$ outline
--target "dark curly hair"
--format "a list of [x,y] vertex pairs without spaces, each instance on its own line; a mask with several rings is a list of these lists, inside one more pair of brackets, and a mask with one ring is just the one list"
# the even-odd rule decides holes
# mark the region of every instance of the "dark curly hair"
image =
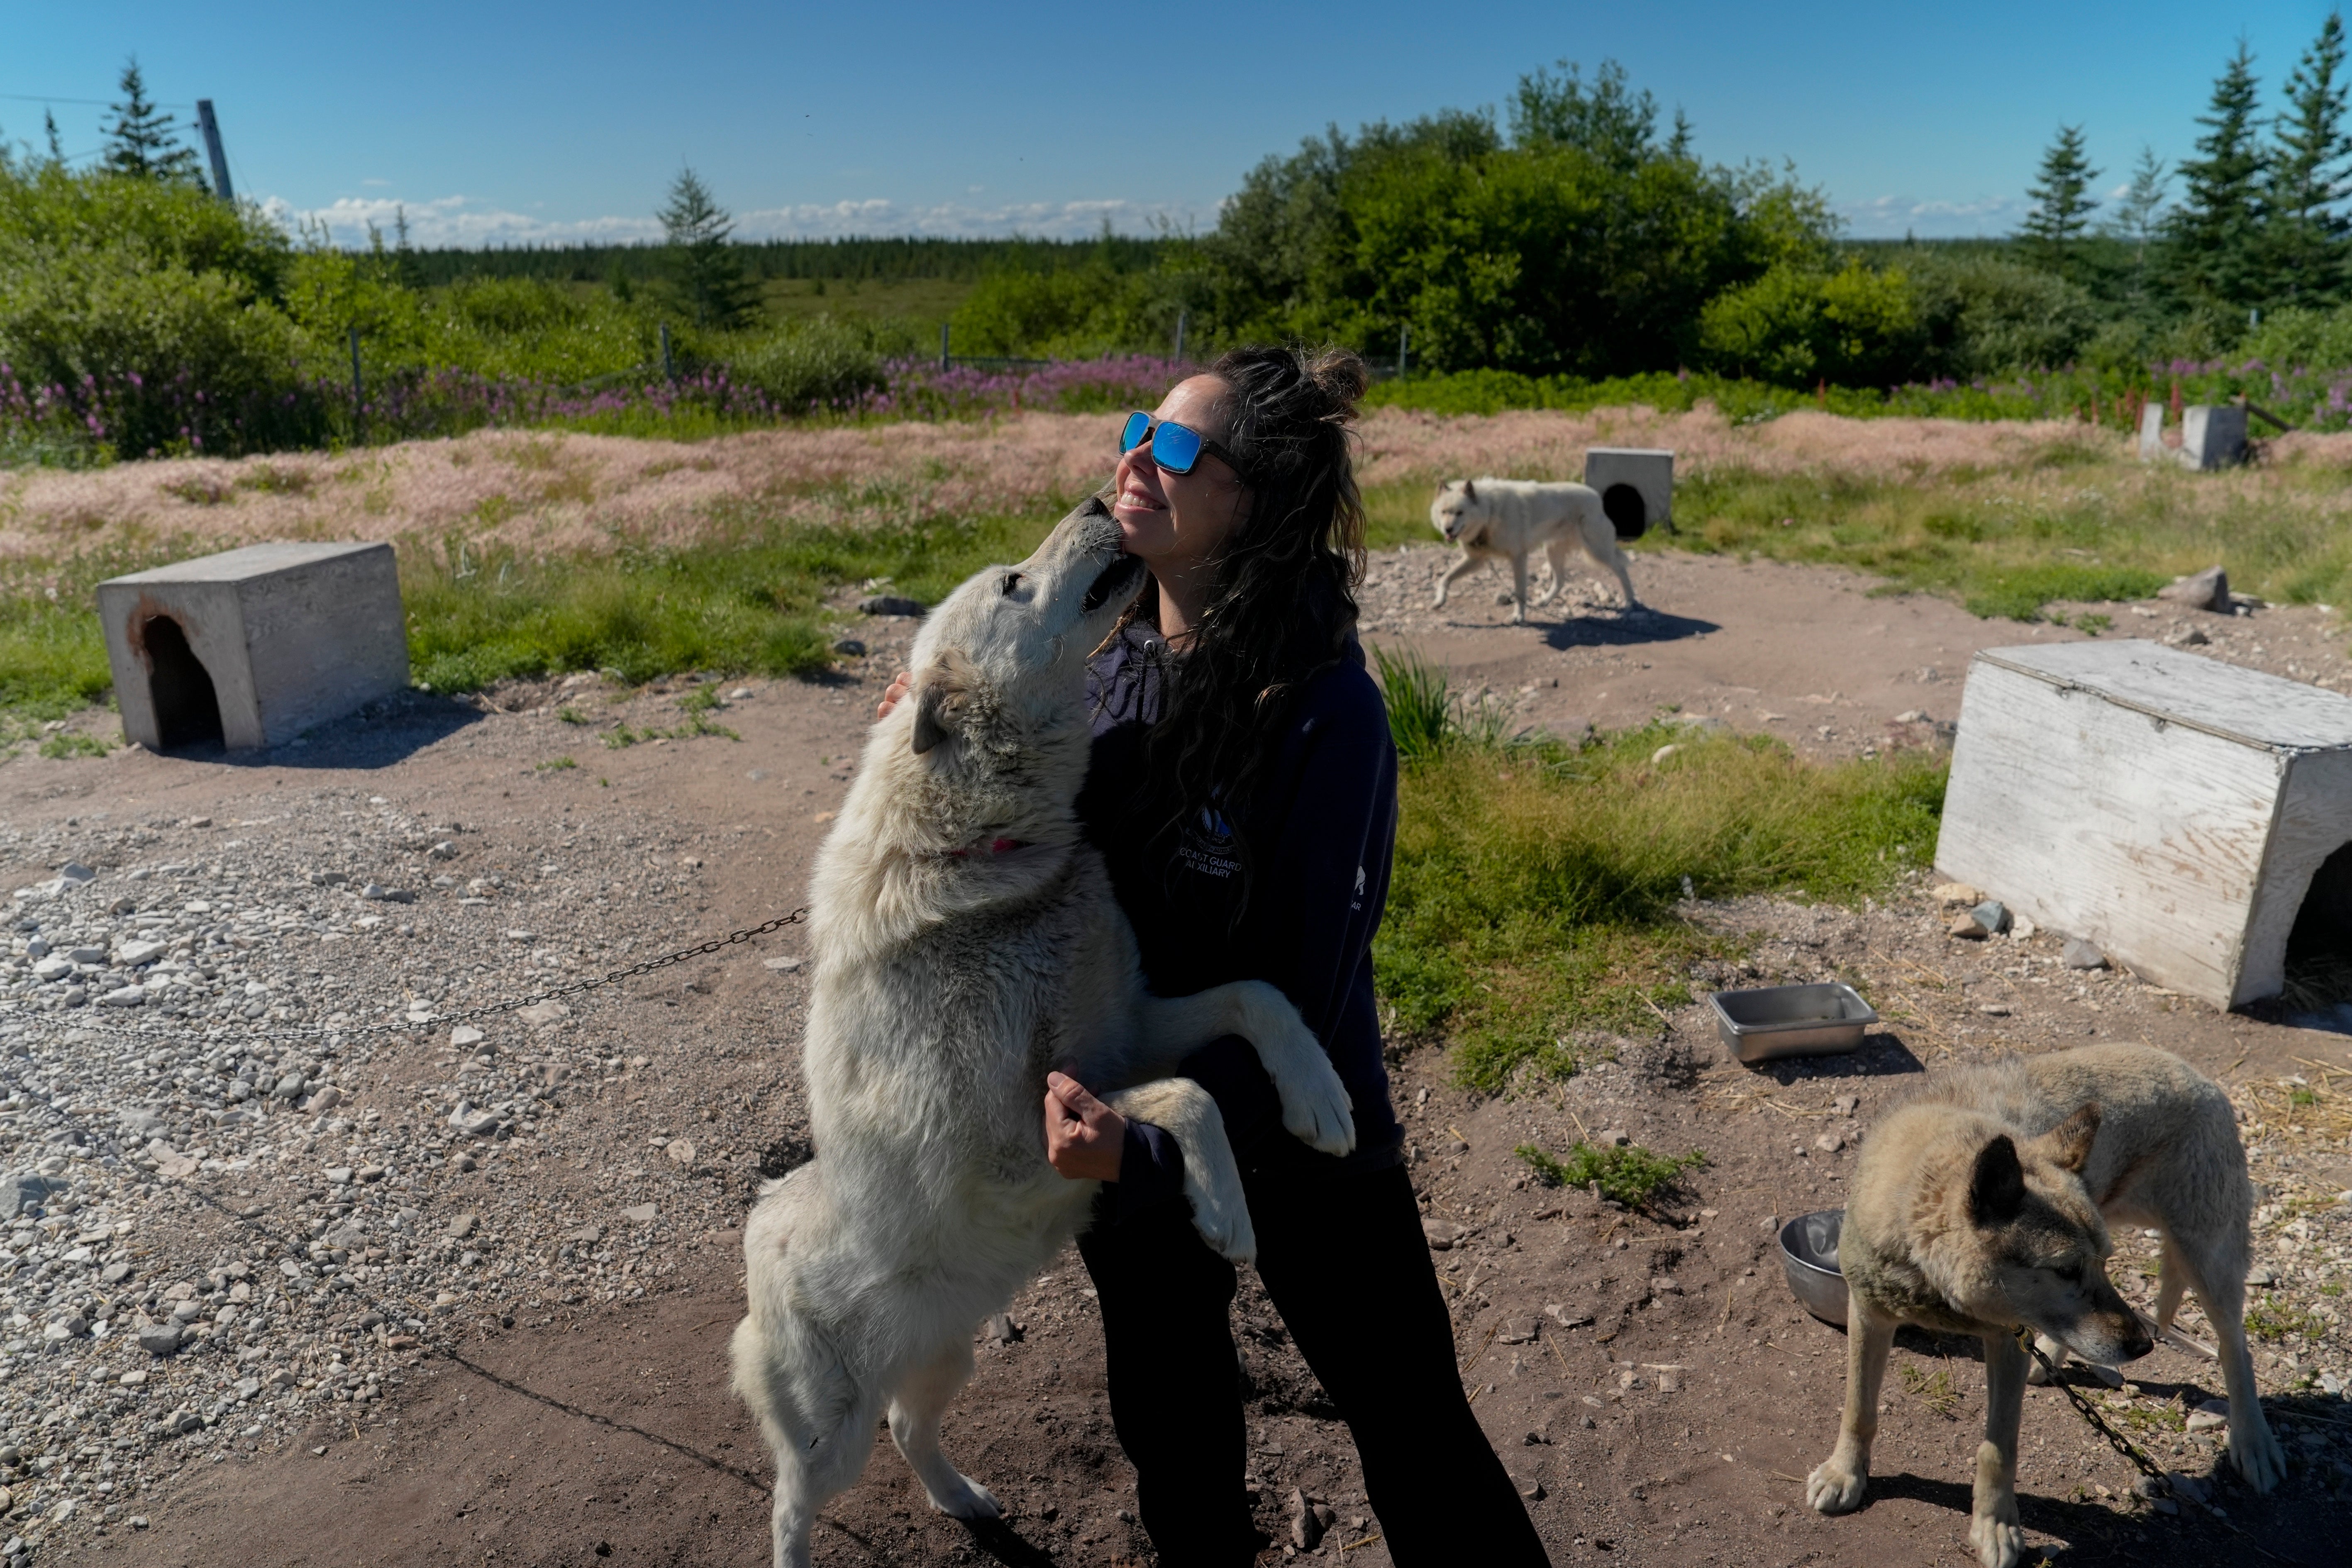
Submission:
[[[1369,381],[1364,362],[1347,351],[1255,347],[1226,352],[1209,370],[1229,388],[1218,405],[1231,426],[1223,443],[1235,457],[1249,495],[1248,510],[1218,553],[1207,602],[1183,649],[1156,671],[1165,700],[1146,744],[1148,788],[1130,807],[1132,824],[1157,837],[1206,808],[1239,819],[1295,693],[1311,676],[1344,657],[1359,616],[1354,593],[1365,566],[1363,508],[1352,471],[1349,424]],[[1159,590],[1149,584],[1119,624],[1158,621]]]

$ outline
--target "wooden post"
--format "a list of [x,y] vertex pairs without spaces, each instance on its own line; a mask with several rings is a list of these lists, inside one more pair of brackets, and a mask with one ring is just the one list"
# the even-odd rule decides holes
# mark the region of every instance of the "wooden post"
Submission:
[[1397,377],[1403,380],[1407,373],[1410,324],[1401,326],[1400,331],[1397,366]]
[[950,324],[943,321],[940,327],[940,342],[939,368],[943,374],[950,368]]
[[212,100],[197,100],[196,107],[199,128],[206,148],[214,181],[215,195],[221,200],[233,204],[235,199],[226,159]]
[[1176,363],[1184,363],[1186,332],[1188,321],[1188,311],[1180,308],[1179,319],[1176,326],[1173,358]]
[[659,324],[659,338],[664,374],[667,382],[674,384],[677,379],[670,331],[666,321]]
[[355,443],[364,443],[364,405],[360,330],[352,325],[348,335],[351,362]]

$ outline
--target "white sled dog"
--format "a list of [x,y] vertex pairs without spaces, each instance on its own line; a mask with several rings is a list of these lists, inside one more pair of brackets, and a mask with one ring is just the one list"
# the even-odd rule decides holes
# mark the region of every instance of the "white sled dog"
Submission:
[[1433,609],[1445,605],[1451,585],[1485,560],[1507,561],[1513,573],[1514,609],[1510,624],[1525,623],[1530,556],[1539,547],[1549,555],[1550,582],[1536,604],[1548,604],[1563,587],[1566,559],[1571,548],[1580,548],[1595,565],[1613,571],[1622,587],[1625,611],[1639,610],[1623,552],[1597,491],[1584,484],[1484,479],[1445,482],[1431,504],[1431,522],[1446,540],[1461,547],[1460,558],[1439,580]]
[[1254,1231],[1215,1103],[1194,1083],[1168,1077],[1186,1054],[1227,1033],[1252,1039],[1282,1097],[1286,1128],[1319,1151],[1341,1154],[1355,1143],[1349,1099],[1321,1046],[1278,989],[1248,981],[1172,1000],[1146,994],[1132,931],[1073,813],[1090,749],[1085,666],[1145,574],[1098,500],[1066,518],[1029,561],[977,574],[931,613],[914,647],[912,690],[870,736],[857,778],[819,857],[811,891],[814,985],[804,1053],[814,1159],[768,1187],[745,1226],[749,1311],[732,1338],[734,1385],[759,1419],[778,1464],[772,1521],[775,1563],[806,1565],[815,1511],[856,1479],[872,1448],[879,1413],[936,1509],[962,1519],[996,1517],[998,1500],[941,1456],[938,1433],[943,1409],[971,1372],[971,1335],[1080,1228],[1100,1184],[1065,1179],[1045,1163],[1043,1136],[1045,1077],[1055,1066],[1177,1138],[1197,1228],[1213,1248],[1237,1261],[1254,1257]]
[[1853,1177],[1837,1259],[1849,1286],[1848,1385],[1842,1431],[1832,1454],[1810,1475],[1806,1498],[1822,1513],[1849,1512],[1864,1500],[1885,1360],[1898,1323],[1980,1335],[1988,1380],[1984,1439],[1976,1455],[1969,1541],[1984,1568],[2013,1568],[2024,1547],[2015,1491],[2020,1424],[2028,1359],[2016,1336],[2021,1324],[2050,1346],[2110,1366],[2152,1349],[2147,1325],[2107,1280],[2108,1222],[2157,1228],[2162,1236],[2157,1330],[2168,1332],[2184,1288],[2194,1290],[2219,1340],[2232,1462],[2258,1493],[2284,1477],[2284,1458],[2260,1405],[2242,1323],[2252,1190],[2227,1095],[2179,1058],[2148,1046],[2101,1045],[1942,1073],[1872,1129]]

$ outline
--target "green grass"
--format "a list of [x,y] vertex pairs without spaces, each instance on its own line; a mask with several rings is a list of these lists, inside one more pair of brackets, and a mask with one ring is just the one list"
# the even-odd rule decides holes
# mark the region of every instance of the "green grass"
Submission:
[[1662,1156],[1637,1145],[1599,1147],[1579,1141],[1562,1160],[1534,1145],[1520,1145],[1514,1151],[1543,1185],[1587,1187],[1597,1184],[1600,1195],[1631,1206],[1641,1206],[1675,1182],[1684,1172],[1705,1164],[1706,1155],[1696,1149],[1681,1156]]
[[[1915,752],[1836,764],[1809,763],[1771,739],[1697,737],[1664,723],[1599,737],[1581,746],[1504,742],[1497,723],[1448,698],[1435,674],[1391,658],[1391,728],[1407,757],[1400,779],[1400,823],[1389,906],[1374,951],[1377,984],[1393,1032],[1452,1041],[1454,1076],[1466,1088],[1504,1090],[1523,1072],[1564,1076],[1581,1065],[1579,1033],[1646,1028],[1661,1010],[1690,1003],[1689,973],[1700,960],[1735,956],[1743,942],[1695,927],[1675,911],[1685,880],[1701,899],[1766,891],[1849,901],[1885,889],[1933,852],[1947,764],[1939,755]],[[1651,755],[1671,739],[1682,749],[1661,765]],[[1446,716],[1440,740],[1428,741],[1433,710]]]
[[933,520],[881,529],[813,527],[768,530],[750,521],[708,542],[677,550],[624,549],[608,557],[537,562],[467,552],[463,576],[450,567],[457,551],[410,552],[402,568],[415,679],[436,691],[471,690],[504,679],[589,669],[611,670],[631,684],[685,670],[805,677],[832,668],[835,636],[821,610],[824,595],[841,584],[888,576],[896,593],[933,603],[981,565],[1024,557],[1049,529],[1055,510],[1044,506],[1020,518]]

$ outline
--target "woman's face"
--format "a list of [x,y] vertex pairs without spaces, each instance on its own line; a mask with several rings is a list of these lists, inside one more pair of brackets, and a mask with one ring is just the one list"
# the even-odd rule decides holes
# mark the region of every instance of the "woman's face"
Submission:
[[[1202,565],[1212,560],[1246,510],[1247,490],[1233,469],[1220,458],[1203,451],[1188,475],[1165,472],[1150,458],[1149,440],[1120,458],[1116,475],[1116,496],[1112,509],[1128,552],[1148,563],[1159,575]],[[1231,432],[1218,407],[1228,388],[1219,378],[1205,374],[1186,379],[1170,391],[1154,413],[1154,418],[1185,425],[1210,439],[1225,443]]]

